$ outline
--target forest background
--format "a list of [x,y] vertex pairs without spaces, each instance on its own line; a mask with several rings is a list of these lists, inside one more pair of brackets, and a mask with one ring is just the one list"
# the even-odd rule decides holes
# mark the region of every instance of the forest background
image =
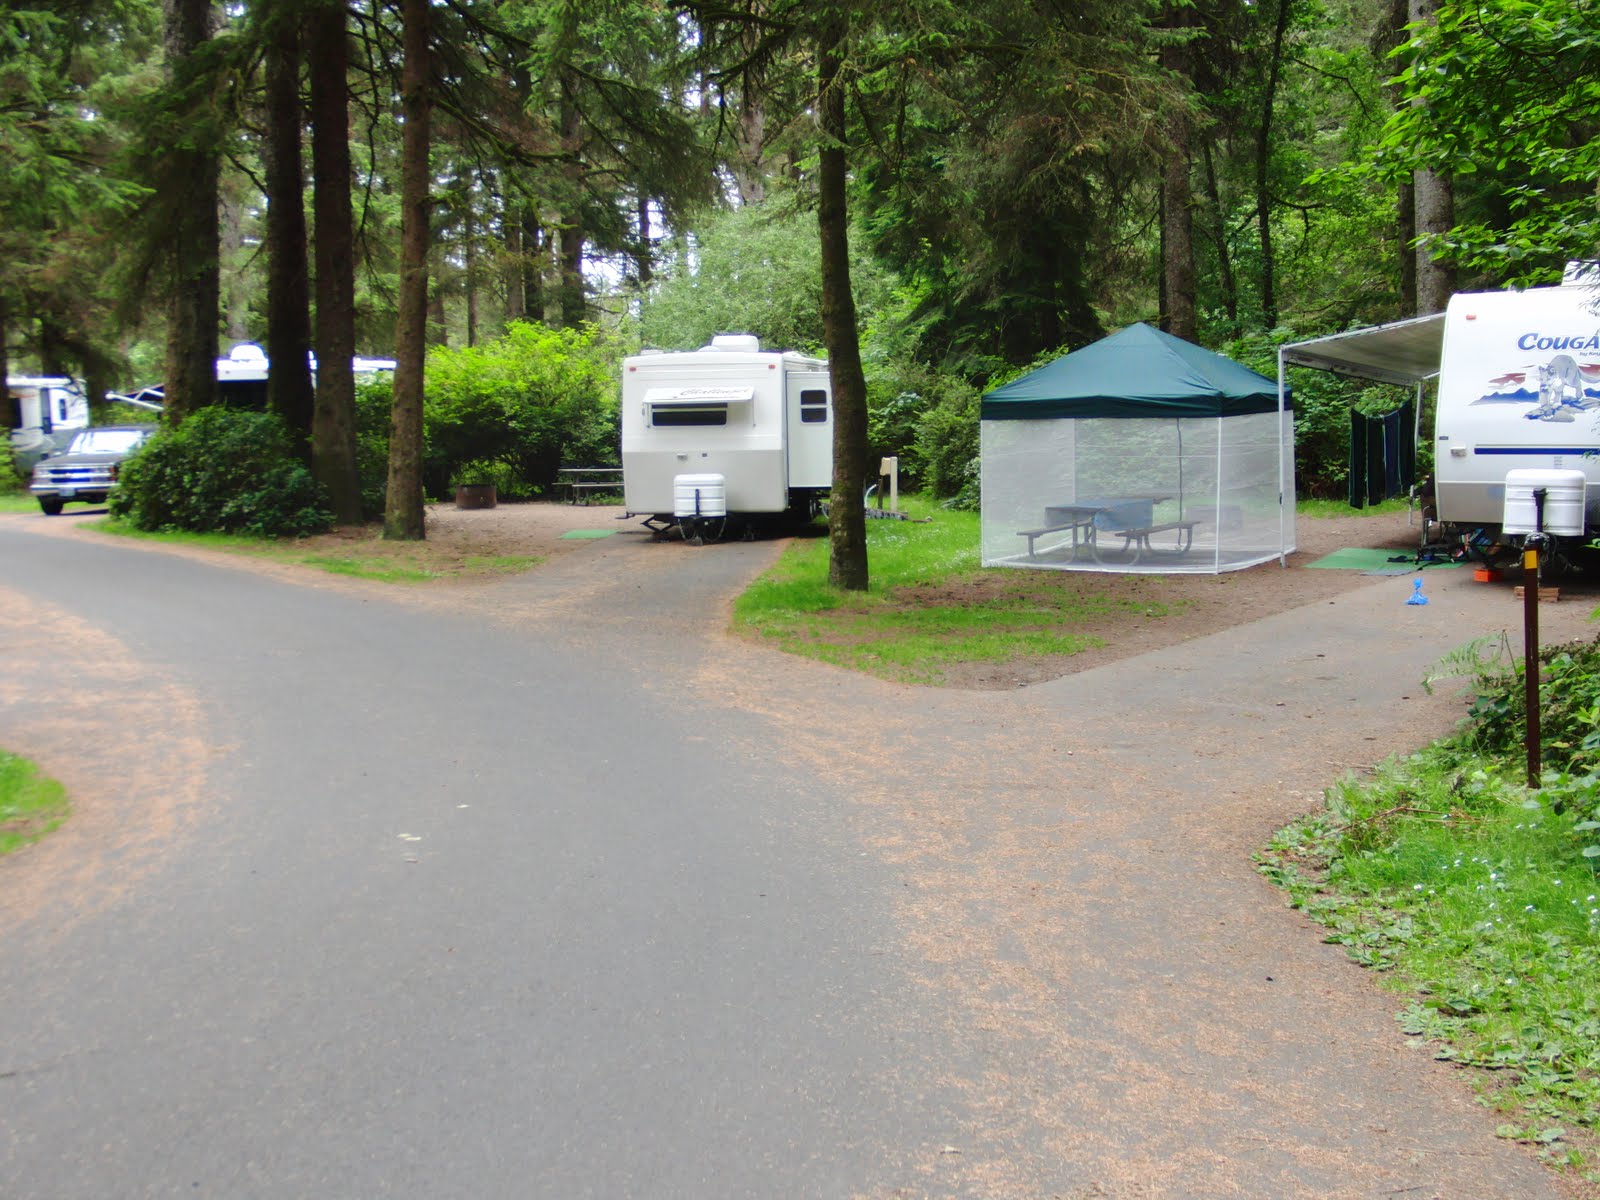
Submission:
[[[614,461],[616,363],[642,346],[690,350],[719,332],[754,331],[767,347],[820,351],[834,364],[837,484],[857,488],[878,455],[898,454],[914,485],[974,503],[980,390],[1139,319],[1271,371],[1278,343],[1441,309],[1452,291],[1550,281],[1597,246],[1600,15],[1588,0],[1148,0],[853,0],[40,0],[20,0],[0,14],[0,372],[82,376],[92,395],[164,380],[170,423],[214,401],[212,358],[238,341],[264,342],[274,365],[269,401],[342,522],[385,508],[387,530],[420,537],[422,497],[468,477],[493,479],[512,495],[548,491],[559,467]],[[1297,472],[1304,493],[1341,494],[1351,405],[1381,412],[1400,397],[1329,377],[1296,387]],[[340,365],[356,353],[398,358],[394,387],[362,390]],[[296,368],[314,348],[320,375]]]

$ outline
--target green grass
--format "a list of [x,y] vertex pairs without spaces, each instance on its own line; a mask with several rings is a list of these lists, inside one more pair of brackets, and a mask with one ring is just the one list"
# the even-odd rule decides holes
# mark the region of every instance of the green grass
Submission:
[[64,789],[59,783],[40,774],[32,762],[0,749],[0,857],[35,841],[56,829],[68,815],[70,808]]
[[9,513],[40,512],[38,502],[28,492],[0,492],[0,513]]
[[1600,778],[1547,776],[1545,788],[1531,791],[1518,783],[1520,769],[1463,755],[1463,743],[1445,743],[1408,759],[1389,762],[1367,781],[1347,781],[1330,791],[1326,808],[1281,832],[1261,856],[1262,870],[1289,890],[1292,902],[1327,928],[1327,940],[1343,945],[1355,961],[1384,973],[1406,999],[1399,1019],[1406,1032],[1431,1040],[1437,1058],[1486,1069],[1478,1084],[1483,1101],[1503,1114],[1500,1135],[1536,1144],[1552,1162],[1589,1171],[1600,1110],[1600,883],[1590,845],[1596,837],[1585,818],[1600,802]]
[[902,497],[902,508],[918,521],[867,521],[870,590],[865,594],[841,592],[827,584],[828,542],[822,537],[796,540],[771,570],[756,581],[734,604],[734,626],[770,640],[784,650],[903,682],[936,684],[944,681],[951,666],[1077,654],[1104,642],[1074,626],[1114,611],[1160,617],[1164,611],[1137,600],[1077,593],[1047,572],[1035,578],[1016,573],[980,570],[978,514],[947,511],[923,497]]
[[1301,498],[1296,503],[1296,514],[1313,519],[1320,518],[1380,515],[1406,512],[1409,506],[1405,499],[1392,499],[1360,509],[1353,508],[1345,501],[1325,499],[1311,499]]
[[517,555],[455,554],[438,548],[427,542],[387,542],[377,537],[351,539],[340,543],[336,551],[327,550],[325,541],[316,542],[318,548],[294,539],[279,540],[214,533],[162,532],[142,531],[116,518],[103,518],[92,523],[95,529],[117,535],[170,544],[194,546],[315,568],[332,574],[386,583],[417,584],[445,578],[466,579],[492,577],[523,572],[545,561],[541,556]]

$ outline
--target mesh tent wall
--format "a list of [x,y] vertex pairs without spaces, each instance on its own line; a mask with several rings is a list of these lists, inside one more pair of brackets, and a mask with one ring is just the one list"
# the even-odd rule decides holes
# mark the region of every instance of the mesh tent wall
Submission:
[[1293,412],[1275,382],[1223,357],[1138,323],[983,396],[981,415],[981,552],[984,566],[1145,573],[1219,573],[1284,558],[1294,547]]

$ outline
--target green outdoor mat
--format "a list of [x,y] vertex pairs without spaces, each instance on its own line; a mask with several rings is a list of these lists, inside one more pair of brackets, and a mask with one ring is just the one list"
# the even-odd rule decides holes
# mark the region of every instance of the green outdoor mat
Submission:
[[561,535],[562,539],[599,539],[611,536],[616,530],[572,530]]
[[[1379,570],[1400,574],[1408,573],[1418,568],[1413,553],[1395,549],[1343,548],[1305,565],[1312,568],[1361,570],[1370,572]],[[1421,563],[1424,567],[1455,567],[1462,564],[1447,561]],[[1390,559],[1404,555],[1404,561],[1391,563]]]

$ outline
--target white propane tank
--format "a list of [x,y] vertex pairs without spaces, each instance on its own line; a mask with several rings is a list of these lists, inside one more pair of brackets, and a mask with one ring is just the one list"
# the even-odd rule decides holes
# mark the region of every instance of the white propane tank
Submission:
[[1506,473],[1502,527],[1505,534],[1527,534],[1539,531],[1534,491],[1543,489],[1546,493],[1543,505],[1543,533],[1562,536],[1579,536],[1585,532],[1585,474],[1582,470],[1518,469]]
[[684,474],[674,476],[674,517],[722,518],[727,515],[727,501],[725,476],[721,474]]

